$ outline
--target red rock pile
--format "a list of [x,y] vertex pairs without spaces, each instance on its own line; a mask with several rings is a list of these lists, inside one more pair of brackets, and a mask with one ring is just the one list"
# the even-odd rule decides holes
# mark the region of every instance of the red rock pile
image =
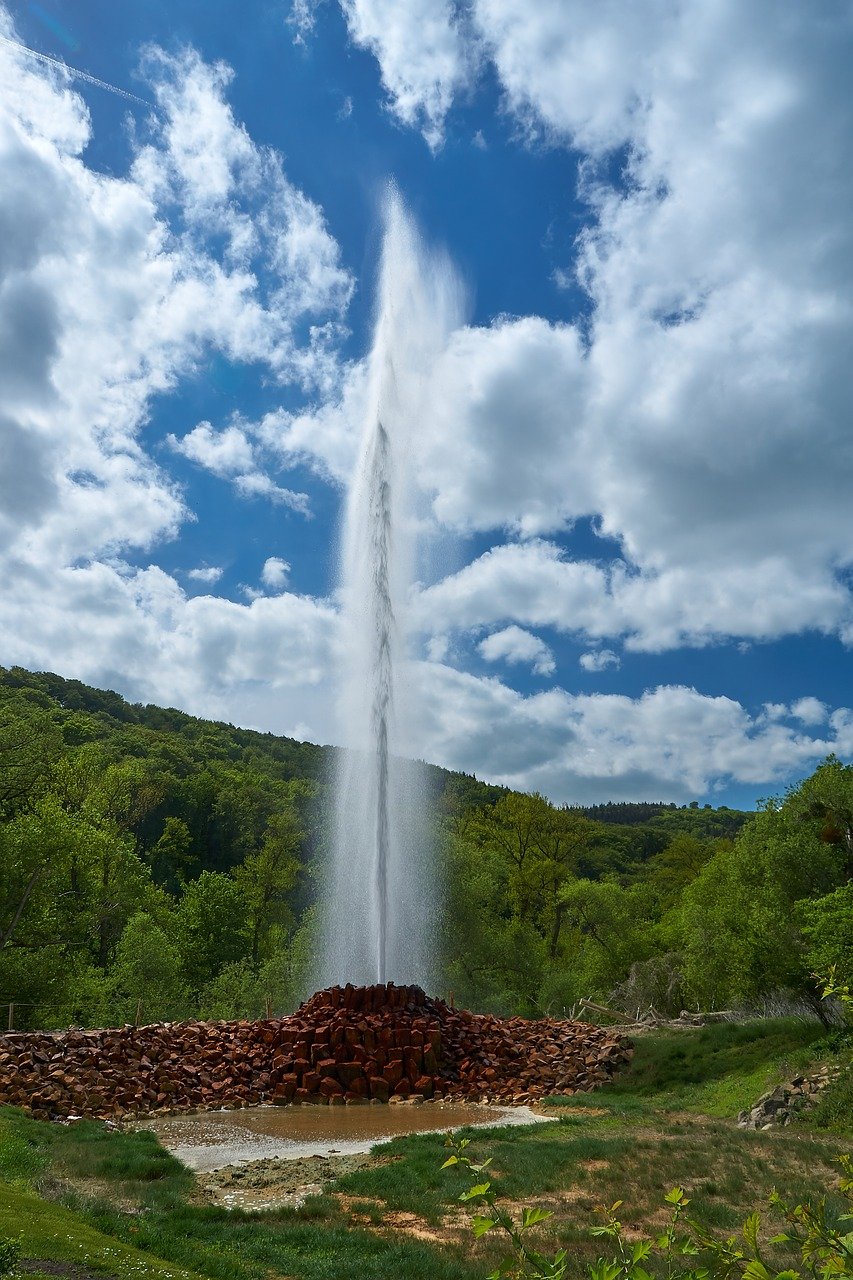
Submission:
[[316,994],[288,1018],[255,1022],[171,1023],[103,1031],[35,1032],[0,1035],[0,1102],[21,1106],[40,1118],[82,1115],[107,1118],[165,1110],[190,1110],[290,1102],[355,1103],[437,1097],[522,1104],[549,1094],[589,1090],[608,1080],[630,1057],[631,1045],[617,1032],[573,1021],[504,1019],[457,1010],[426,996],[420,988],[388,986],[332,988]]

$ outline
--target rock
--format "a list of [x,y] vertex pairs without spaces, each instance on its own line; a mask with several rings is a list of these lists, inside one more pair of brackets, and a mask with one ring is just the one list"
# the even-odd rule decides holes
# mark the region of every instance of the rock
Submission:
[[432,1097],[480,1099],[522,1104],[552,1092],[576,1092],[603,1084],[631,1058],[632,1046],[620,1034],[587,1024],[560,1020],[501,1019],[456,1009],[426,996],[419,988],[387,986],[333,988],[315,995],[290,1017],[256,1022],[170,1023],[88,1032],[0,1034],[0,1101],[24,1107],[49,1119],[80,1115],[106,1119],[167,1109],[170,1113],[271,1103],[281,1105],[317,1102],[356,1105]]

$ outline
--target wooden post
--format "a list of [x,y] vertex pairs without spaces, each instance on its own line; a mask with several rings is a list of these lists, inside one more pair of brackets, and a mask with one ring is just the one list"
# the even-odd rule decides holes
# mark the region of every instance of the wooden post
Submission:
[[271,999],[269,995],[265,996],[266,1015],[266,1019],[271,1020],[272,1016],[272,1012]]
[[14,1021],[14,1002],[9,1002],[8,1011],[8,1031],[12,1032]]
[[141,1011],[142,1001],[140,996],[137,1001],[135,1020],[134,1024],[137,1028],[139,1026]]

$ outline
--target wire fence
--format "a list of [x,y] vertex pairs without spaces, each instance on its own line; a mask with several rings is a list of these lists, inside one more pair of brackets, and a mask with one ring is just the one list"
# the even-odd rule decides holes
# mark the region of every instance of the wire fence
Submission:
[[280,1009],[269,996],[260,1001],[240,1002],[202,1011],[185,1006],[166,1006],[139,997],[134,1000],[118,1002],[100,1002],[89,1008],[79,1002],[51,1005],[43,1002],[0,1000],[0,1034],[31,1031],[64,1031],[72,1029],[94,1030],[196,1019],[209,1021],[272,1018],[292,1012],[292,1008]]

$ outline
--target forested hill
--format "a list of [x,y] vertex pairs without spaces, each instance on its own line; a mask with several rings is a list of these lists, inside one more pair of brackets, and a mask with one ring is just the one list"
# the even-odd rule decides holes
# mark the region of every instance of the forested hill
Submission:
[[[234,1016],[290,1007],[307,993],[321,940],[315,907],[323,871],[333,749],[204,720],[176,710],[130,704],[118,695],[48,673],[0,668],[0,1006],[11,1005],[16,1026],[115,1022],[131,1017]],[[581,995],[678,1009],[687,998],[707,1005],[757,998],[778,984],[809,991],[809,965],[853,959],[853,909],[848,911],[853,834],[853,768],[831,759],[785,799],[754,816],[728,809],[655,803],[567,807],[429,765],[435,805],[435,856],[440,862],[441,901],[433,903],[436,991],[452,990],[468,1007],[529,1013],[567,1008]],[[806,949],[811,938],[835,940],[827,950]]]
[[[202,719],[173,708],[129,702],[115,691],[99,689],[49,672],[31,672],[20,667],[0,668],[0,728],[14,719],[29,718],[48,749],[97,742],[114,757],[163,759],[179,776],[219,764],[251,769],[282,782],[301,780],[321,785],[329,779],[335,749],[278,735],[240,728],[225,722]],[[471,804],[489,803],[504,790],[467,775],[428,765],[434,785],[440,795],[449,784]]]

